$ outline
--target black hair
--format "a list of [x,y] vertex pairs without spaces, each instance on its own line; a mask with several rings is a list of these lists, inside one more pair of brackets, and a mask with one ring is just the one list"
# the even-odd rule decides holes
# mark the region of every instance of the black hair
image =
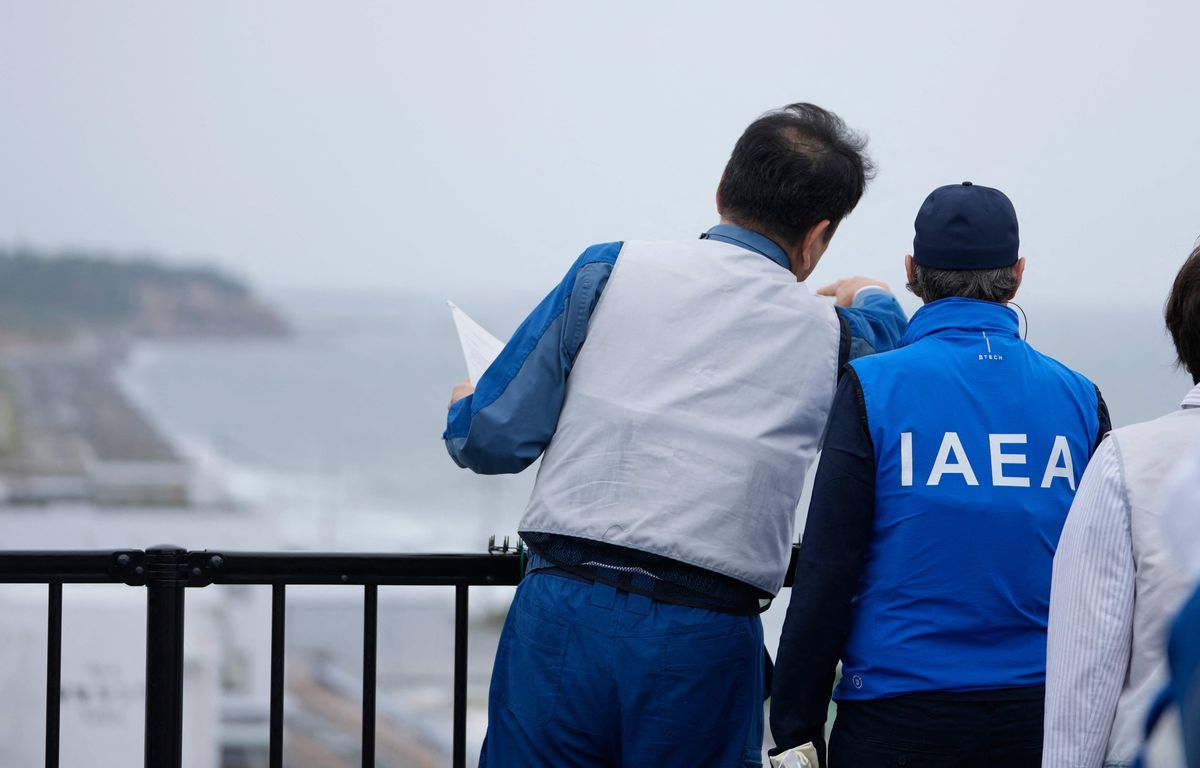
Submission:
[[766,235],[786,246],[797,244],[814,225],[827,218],[831,222],[826,238],[858,203],[875,171],[873,163],[865,154],[866,137],[849,129],[836,114],[809,103],[796,103],[764,114],[748,127],[738,141],[726,166],[717,194],[719,212],[728,219]]
[[1164,309],[1165,322],[1174,342],[1179,362],[1191,375],[1194,383],[1200,383],[1200,244],[1193,250],[1176,276]]

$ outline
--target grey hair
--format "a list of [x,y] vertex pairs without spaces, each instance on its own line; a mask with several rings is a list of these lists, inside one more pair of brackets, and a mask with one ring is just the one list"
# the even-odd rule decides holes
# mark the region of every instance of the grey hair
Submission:
[[972,270],[946,270],[927,267],[914,263],[912,279],[907,285],[907,289],[927,303],[946,298],[957,297],[1004,303],[1013,297],[1018,287],[1018,280],[1011,266],[992,269]]

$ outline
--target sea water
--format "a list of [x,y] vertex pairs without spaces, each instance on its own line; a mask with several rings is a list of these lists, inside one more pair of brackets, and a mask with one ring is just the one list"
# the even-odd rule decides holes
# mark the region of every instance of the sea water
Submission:
[[[442,298],[415,294],[371,299],[318,296],[294,297],[280,304],[297,332],[284,340],[241,340],[230,342],[147,342],[136,347],[118,376],[132,396],[189,456],[219,471],[236,500],[274,511],[281,546],[326,550],[419,551],[483,551],[491,534],[512,536],[532,484],[533,470],[517,476],[481,477],[455,467],[441,442],[451,385],[466,376],[451,317]],[[501,332],[510,333],[522,313],[503,299],[471,307],[479,317],[512,318]]]

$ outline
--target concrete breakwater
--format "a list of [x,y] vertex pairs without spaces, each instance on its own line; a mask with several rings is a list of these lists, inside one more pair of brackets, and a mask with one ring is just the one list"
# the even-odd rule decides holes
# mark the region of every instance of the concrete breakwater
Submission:
[[111,354],[84,344],[27,346],[0,352],[0,501],[12,505],[84,502],[100,505],[130,505],[187,506],[191,501],[189,467],[152,422],[131,403],[113,381]]

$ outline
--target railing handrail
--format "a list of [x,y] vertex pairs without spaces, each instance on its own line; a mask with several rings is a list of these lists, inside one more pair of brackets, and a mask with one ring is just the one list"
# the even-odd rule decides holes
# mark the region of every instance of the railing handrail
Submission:
[[[513,586],[520,582],[520,557],[515,553],[491,554],[427,554],[233,551],[200,550],[183,552],[185,572],[179,574],[189,588],[215,584],[288,584],[305,585],[332,584]],[[146,550],[91,551],[0,551],[0,583],[121,583],[140,587],[146,583]]]
[[0,583],[70,583],[75,584],[98,583],[125,583],[116,563],[121,555],[144,554],[141,550],[82,550],[74,551],[44,550],[0,551]]
[[[406,553],[194,550],[183,553],[188,568],[185,587],[202,587],[211,584],[379,585],[514,586],[521,581],[521,556],[516,553]],[[26,550],[0,551],[0,583],[58,583],[63,584],[116,583],[144,586],[145,550],[124,549],[120,550]],[[784,587],[792,584],[798,548],[795,544]]]

